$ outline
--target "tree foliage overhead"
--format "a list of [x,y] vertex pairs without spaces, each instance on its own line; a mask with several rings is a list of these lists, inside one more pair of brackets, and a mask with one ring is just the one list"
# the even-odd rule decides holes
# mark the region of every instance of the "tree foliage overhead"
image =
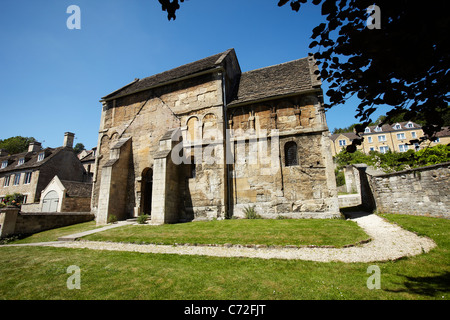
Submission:
[[[168,15],[168,19],[171,20],[171,19],[175,20],[176,18],[175,12],[180,8],[179,1],[177,0],[158,0],[162,7],[162,8],[163,11],[167,11]],[[184,2],[184,0],[180,0],[180,2]]]
[[[321,70],[319,76],[330,84],[330,88],[326,93],[330,101],[326,108],[344,104],[346,100],[355,95],[361,100],[357,108],[356,115],[362,124],[354,128],[361,133],[371,120],[371,116],[379,105],[389,105],[393,108],[387,113],[386,122],[400,113],[404,113],[404,119],[418,122],[419,118],[423,123],[422,130],[430,137],[441,130],[444,122],[440,114],[443,110],[447,110],[450,100],[449,90],[450,82],[449,66],[450,62],[450,44],[448,37],[450,26],[446,1],[436,1],[425,3],[421,1],[388,0],[277,0],[280,7],[290,4],[292,10],[301,12],[301,5],[310,2],[321,7],[321,13],[326,19],[312,30],[312,41],[309,48],[317,50],[314,55]],[[175,19],[175,12],[180,8],[178,0],[159,0],[163,10],[168,12],[168,19]],[[376,11],[371,9],[374,4],[379,8],[380,19],[374,19]],[[356,150],[355,145],[350,145],[349,151]],[[359,143],[355,138],[354,143]]]

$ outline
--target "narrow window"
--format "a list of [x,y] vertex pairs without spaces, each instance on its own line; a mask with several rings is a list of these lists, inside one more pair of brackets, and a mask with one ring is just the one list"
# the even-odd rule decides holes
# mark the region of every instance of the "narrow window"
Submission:
[[344,140],[339,140],[339,145],[341,146],[345,146],[346,145],[346,141]]
[[19,166],[20,165],[24,164],[25,160],[24,158],[20,158],[17,165]]
[[17,173],[19,174],[15,174],[13,185],[19,185],[20,181],[21,173]]
[[32,172],[27,172],[25,173],[24,184],[29,184],[31,181]]
[[3,186],[5,187],[9,186],[10,182],[10,176],[5,176],[4,181],[4,182]]
[[1,167],[2,169],[7,167],[8,165],[8,161],[6,160],[4,161],[2,161]]
[[37,161],[42,161],[44,159],[45,155],[45,153],[43,152],[39,154],[38,157]]
[[298,165],[297,149],[297,145],[295,142],[291,141],[289,142],[287,142],[284,147],[285,155],[285,166],[291,166]]

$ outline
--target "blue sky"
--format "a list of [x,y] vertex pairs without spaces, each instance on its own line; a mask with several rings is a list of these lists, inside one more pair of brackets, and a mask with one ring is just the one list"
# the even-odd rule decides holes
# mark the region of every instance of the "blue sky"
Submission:
[[[69,131],[75,133],[75,143],[81,142],[89,149],[96,146],[101,112],[100,98],[137,78],[143,78],[235,47],[242,71],[247,71],[305,57],[310,51],[308,47],[313,28],[323,21],[319,7],[311,5],[302,6],[299,13],[292,11],[289,5],[279,8],[276,0],[188,0],[183,3],[175,21],[168,21],[157,0],[2,0],[0,14],[0,105],[1,111],[0,140],[17,135],[34,137],[46,147],[57,147],[62,145],[64,132]],[[344,106],[338,106],[327,112],[327,121],[330,129],[347,126],[355,122],[356,100],[352,100]],[[81,30],[69,30],[65,24],[70,15],[66,11],[71,4],[81,8]],[[322,89],[328,90],[326,82]]]

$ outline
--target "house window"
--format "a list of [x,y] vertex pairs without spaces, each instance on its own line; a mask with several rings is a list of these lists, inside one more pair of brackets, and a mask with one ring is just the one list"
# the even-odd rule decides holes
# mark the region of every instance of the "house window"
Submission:
[[37,161],[42,161],[44,159],[45,155],[45,153],[43,152],[39,154],[38,157]]
[[412,138],[417,138],[417,136],[416,132],[411,132]]
[[23,164],[25,161],[25,159],[24,158],[20,158],[17,165],[18,165],[18,166]]
[[370,133],[370,131],[371,133],[370,128],[365,128],[365,132],[364,130],[365,133]]
[[15,174],[13,185],[19,185],[20,181],[21,173],[17,173],[19,174]]
[[27,199],[28,195],[23,195],[23,199],[22,202],[24,205],[27,201]]
[[374,130],[377,132],[381,132],[382,130],[382,128],[378,126],[377,127],[376,126]]
[[4,161],[2,161],[1,167],[2,169],[7,167],[8,165],[8,161],[6,160]]
[[4,181],[3,186],[5,187],[9,186],[10,182],[10,176],[11,175],[7,176],[4,177]]
[[384,135],[379,135],[378,137],[378,141],[381,142],[387,141],[386,140],[386,136]]
[[404,152],[408,150],[408,145],[404,144],[400,144],[402,145],[399,145],[399,150],[400,152]]
[[401,129],[401,125],[397,123],[398,124],[395,124],[393,128],[396,130],[397,130]]
[[375,151],[375,148],[374,147],[370,147],[370,151]]
[[339,146],[346,146],[346,140],[339,140]]
[[405,134],[403,133],[398,133],[397,135],[397,139],[400,140],[406,139],[405,138]]
[[31,182],[32,172],[27,172],[25,173],[24,184],[29,184]]
[[407,124],[407,128],[413,128],[413,126],[414,128],[413,123],[410,122]]
[[295,142],[291,141],[290,141],[286,143],[284,147],[285,155],[285,166],[291,166],[298,165],[297,152],[297,145]]
[[373,142],[373,138],[372,137],[368,137],[368,142],[371,143]]
[[381,146],[379,147],[380,153],[385,153],[389,151],[389,147],[387,146]]

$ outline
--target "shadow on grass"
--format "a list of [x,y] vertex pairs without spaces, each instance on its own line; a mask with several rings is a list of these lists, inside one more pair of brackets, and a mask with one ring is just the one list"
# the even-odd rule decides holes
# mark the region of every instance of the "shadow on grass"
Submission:
[[425,296],[432,297],[436,297],[437,294],[445,293],[450,294],[450,272],[446,271],[446,272],[432,276],[420,277],[402,276],[406,279],[403,283],[404,288],[402,289],[384,290],[390,292],[403,292],[412,293]]

